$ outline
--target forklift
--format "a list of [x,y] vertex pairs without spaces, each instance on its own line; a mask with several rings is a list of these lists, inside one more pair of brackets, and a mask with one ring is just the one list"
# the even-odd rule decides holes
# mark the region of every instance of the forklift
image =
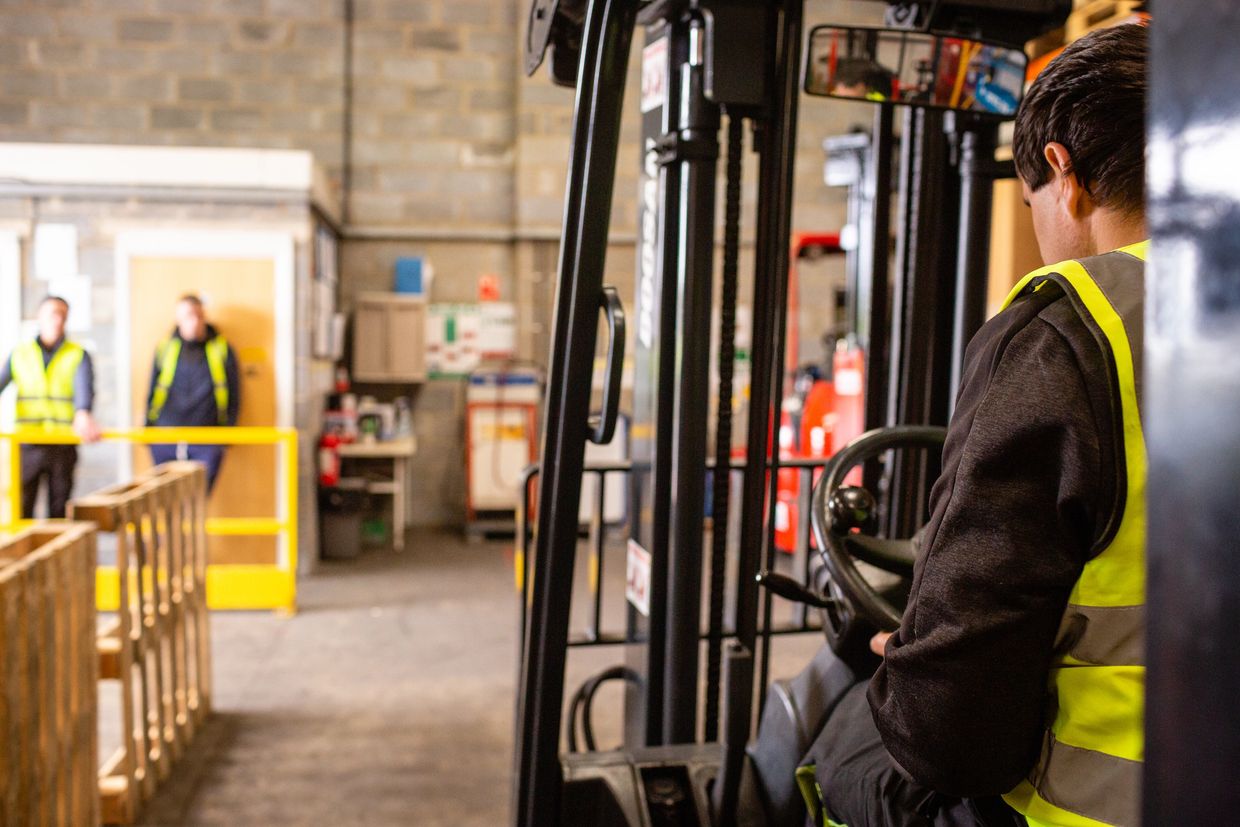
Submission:
[[[802,824],[804,817],[792,772],[824,716],[814,706],[817,658],[800,677],[768,686],[773,595],[817,609],[828,648],[860,675],[874,670],[869,637],[898,627],[912,572],[911,536],[922,526],[966,346],[983,321],[993,180],[1015,175],[1012,164],[994,160],[1000,124],[1014,116],[1024,85],[1024,43],[1063,24],[1072,0],[857,0],[887,5],[883,28],[822,26],[803,32],[803,0],[534,0],[530,13],[524,66],[531,74],[546,60],[553,81],[577,89],[560,258],[532,558],[527,563],[511,821],[519,827]],[[871,101],[874,109],[866,173],[867,268],[858,275],[853,330],[864,331],[865,433],[829,459],[813,492],[812,516],[820,562],[807,583],[775,572],[772,520],[780,459],[771,435],[788,374],[784,365],[794,154],[801,94]],[[628,554],[630,590],[623,665],[593,679],[625,682],[624,745],[620,750],[563,753],[565,678],[585,444],[610,442],[618,417],[626,331],[635,330]],[[631,311],[603,279],[624,92],[633,36],[643,27],[636,292]],[[743,464],[731,459],[732,364],[738,285],[742,163],[747,133],[758,159],[749,401]],[[600,312],[607,332],[601,411],[590,410]],[[724,169],[722,264],[715,273],[717,183],[721,159]],[[731,508],[740,512],[735,556],[727,556],[728,531],[705,530],[709,479],[711,525],[727,527]],[[720,307],[717,388],[711,388],[712,307]],[[732,504],[728,481],[733,470],[742,476],[738,503]],[[710,391],[719,394],[713,428],[707,427]]]

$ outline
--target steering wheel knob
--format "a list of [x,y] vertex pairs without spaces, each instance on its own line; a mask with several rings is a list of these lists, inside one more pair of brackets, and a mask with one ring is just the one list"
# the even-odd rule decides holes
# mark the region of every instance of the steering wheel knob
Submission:
[[853,486],[837,488],[830,496],[828,506],[831,519],[830,530],[837,535],[846,535],[857,529],[863,533],[872,535],[877,531],[878,523],[877,504],[872,494],[864,488]]

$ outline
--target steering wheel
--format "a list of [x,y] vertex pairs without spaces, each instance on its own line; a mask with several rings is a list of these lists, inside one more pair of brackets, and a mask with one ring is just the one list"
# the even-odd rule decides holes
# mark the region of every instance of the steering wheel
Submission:
[[824,631],[832,649],[842,656],[866,653],[870,638],[876,631],[894,631],[900,624],[902,612],[856,568],[859,560],[907,580],[912,577],[915,552],[912,539],[882,539],[875,536],[878,518],[875,497],[864,488],[844,484],[851,469],[890,450],[902,448],[942,448],[947,433],[945,428],[930,426],[897,426],[868,431],[849,443],[829,460],[811,496],[812,529],[824,564],[816,591],[823,595]]

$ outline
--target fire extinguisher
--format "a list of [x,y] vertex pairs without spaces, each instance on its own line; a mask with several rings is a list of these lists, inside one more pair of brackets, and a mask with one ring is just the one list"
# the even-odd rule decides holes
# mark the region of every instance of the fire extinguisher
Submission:
[[319,484],[326,487],[334,487],[338,485],[340,478],[340,458],[338,447],[341,441],[338,435],[332,431],[322,435],[319,444]]

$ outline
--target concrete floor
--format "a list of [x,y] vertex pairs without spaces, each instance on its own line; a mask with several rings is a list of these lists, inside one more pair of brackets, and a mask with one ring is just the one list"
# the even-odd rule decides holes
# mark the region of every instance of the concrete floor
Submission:
[[174,775],[147,806],[141,825],[185,825],[410,825],[462,827],[503,824],[507,814],[516,658],[516,610],[509,543],[466,544],[456,534],[414,534],[405,552],[371,551],[355,561],[328,563],[300,583],[300,613],[289,619],[265,613],[215,614],[212,620],[216,692],[214,716]]
[[[300,584],[300,613],[288,619],[265,613],[216,613],[212,619],[216,694],[214,716],[144,812],[140,825],[189,825],[241,827],[276,825],[417,825],[421,827],[497,827],[508,822],[518,618],[512,571],[512,541],[466,543],[458,533],[414,532],[404,552],[371,551],[354,561],[327,563]],[[605,630],[623,630],[624,547],[621,541],[611,544],[604,559]],[[598,695],[596,727],[600,749],[619,744],[621,686],[608,684]],[[590,674],[623,660],[615,648],[572,649],[565,684],[571,690]],[[820,636],[784,638],[774,648],[773,677],[797,671],[821,644]],[[574,599],[575,630],[584,628],[587,599]],[[584,590],[587,565],[577,566]]]

